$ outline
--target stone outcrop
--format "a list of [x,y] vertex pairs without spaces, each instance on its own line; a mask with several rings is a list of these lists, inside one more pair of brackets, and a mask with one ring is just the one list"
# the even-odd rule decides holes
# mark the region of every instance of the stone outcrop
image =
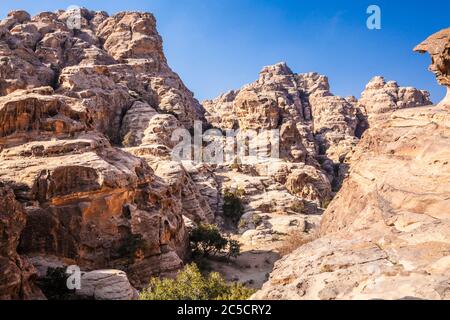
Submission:
[[[202,102],[206,112],[205,118],[211,125],[224,131],[232,129],[238,130],[237,137],[246,136],[252,131],[279,130],[279,159],[266,159],[262,161],[249,157],[242,159],[235,159],[224,166],[219,166],[215,171],[222,190],[237,190],[244,194],[244,214],[240,223],[241,240],[248,244],[274,242],[284,239],[281,235],[296,231],[310,233],[319,223],[318,213],[327,205],[341,185],[348,172],[349,160],[359,140],[369,125],[368,116],[363,104],[353,97],[342,98],[332,94],[327,77],[316,73],[294,74],[284,62],[262,68],[258,80],[239,89],[228,92],[215,99]],[[391,98],[395,106],[377,110],[378,114],[398,109],[430,104],[427,92],[411,88],[401,88],[397,86],[389,93],[383,78],[377,77],[381,85],[374,89],[363,94],[363,101],[370,103],[385,95]],[[371,81],[367,88],[375,87]]]
[[[450,179],[449,113],[435,106],[416,108],[421,104],[429,104],[428,93],[411,88],[400,88],[393,82],[386,83],[382,77],[376,77],[369,83],[358,104],[362,112],[368,116],[370,127],[354,150],[350,162],[350,172],[342,187],[325,212],[321,224],[319,238],[303,246],[277,262],[268,282],[252,297],[256,299],[450,299],[450,248],[449,183]],[[445,84],[445,71],[442,60],[448,40],[444,31],[433,36],[417,47],[418,51],[430,51],[433,57],[432,69],[437,73],[439,81]]]
[[[145,161],[112,146],[106,137],[92,129],[92,125],[83,120],[87,118],[86,111],[77,110],[76,99],[55,95],[46,95],[32,91],[19,91],[2,98],[0,104],[4,123],[11,125],[4,128],[0,169],[2,180],[9,184],[24,207],[28,221],[21,237],[19,251],[25,254],[51,254],[71,259],[84,268],[97,269],[107,267],[128,268],[129,272],[136,275],[135,284],[147,276],[148,272],[160,272],[176,270],[180,265],[186,249],[186,236],[182,219],[181,209],[178,205],[177,195],[171,193],[168,185],[161,183]],[[162,262],[164,256],[172,256],[170,263]]]
[[423,53],[427,52],[431,55],[432,62],[430,69],[436,76],[438,83],[447,87],[447,94],[443,101],[439,104],[449,108],[450,104],[450,28],[447,28],[432,35],[423,42],[417,46],[414,50]]
[[[172,146],[170,140],[172,130],[180,127],[191,128],[195,120],[203,120],[203,109],[178,76],[169,67],[163,53],[162,40],[157,32],[155,18],[149,13],[120,13],[110,17],[105,13],[81,9],[72,11],[45,12],[32,17],[24,11],[12,11],[0,24],[0,178],[17,209],[1,213],[9,215],[7,225],[11,225],[11,234],[5,231],[7,245],[2,241],[2,259],[5,275],[0,294],[4,298],[31,298],[39,293],[29,280],[36,276],[34,269],[25,257],[41,262],[51,256],[71,261],[86,271],[109,268],[125,270],[136,287],[144,286],[151,275],[172,273],[181,267],[187,252],[187,235],[182,215],[195,215],[198,220],[213,220],[214,215],[187,171],[178,163],[176,169],[161,166]],[[134,155],[118,147],[137,148],[146,144]],[[14,253],[17,246],[20,256]]]
[[123,271],[113,270],[98,270],[85,273],[81,277],[81,289],[75,291],[77,295],[83,298],[99,300],[138,300],[138,292],[133,288],[128,280],[126,275]]
[[21,234],[26,222],[26,215],[21,204],[16,199],[13,190],[6,185],[0,182],[0,255],[0,300],[19,299],[43,299],[44,295],[42,293],[33,282],[36,277],[36,271],[32,265],[28,260],[17,253],[17,248]]
[[394,81],[390,81],[386,82],[384,78],[377,76],[372,79],[366,86],[365,90],[362,94],[358,104],[360,108],[369,119],[373,116],[395,110],[399,109],[416,107],[421,106],[432,105],[432,103],[429,99],[429,93],[423,90],[419,90],[412,87],[401,87]]
[[[205,116],[208,122],[214,127],[223,130],[238,129],[237,138],[248,136],[252,138],[252,133],[274,130],[279,131],[279,159],[270,158],[261,160],[246,156],[242,159],[235,159],[217,167],[215,171],[221,190],[235,190],[243,193],[244,213],[239,225],[240,240],[248,247],[261,249],[273,247],[287,235],[292,232],[310,233],[318,225],[321,209],[332,196],[331,183],[333,179],[334,169],[329,174],[322,168],[323,159],[319,156],[321,141],[315,133],[320,132],[325,134],[326,121],[333,122],[325,114],[332,114],[331,100],[336,99],[346,105],[337,111],[344,113],[339,128],[326,128],[334,132],[342,128],[343,134],[354,135],[356,124],[352,124],[353,128],[346,128],[345,115],[355,112],[346,100],[331,95],[327,78],[314,73],[296,75],[284,62],[262,68],[258,80],[238,90],[231,91],[213,100],[204,101],[203,105],[207,112]],[[263,151],[267,149],[264,140],[259,146]],[[314,117],[313,112],[317,111],[317,123]],[[260,143],[257,138],[252,142]],[[312,105],[318,107],[313,111]]]
[[[34,299],[45,298],[34,281],[45,276],[48,268],[82,267],[84,287],[76,294],[89,299],[136,299],[136,290],[146,285],[152,275],[169,276],[178,270],[189,255],[187,228],[199,223],[214,223],[231,232],[247,249],[272,252],[271,262],[279,246],[289,233],[309,234],[318,231],[322,212],[329,205],[320,229],[321,238],[303,247],[278,263],[269,283],[255,297],[282,298],[400,298],[406,295],[423,298],[448,298],[448,221],[445,210],[448,206],[448,114],[428,108],[409,108],[430,104],[428,92],[404,87],[376,76],[367,86],[360,100],[332,95],[327,77],[316,73],[296,74],[284,63],[264,67],[256,81],[201,105],[167,64],[154,16],[148,13],[124,12],[111,16],[82,8],[68,11],[44,12],[32,17],[24,11],[12,11],[0,24],[0,299]],[[240,153],[222,163],[199,163],[194,160],[177,161],[171,156],[178,142],[171,137],[182,128],[190,134],[199,132],[197,120],[206,128],[222,132],[237,128],[236,138],[242,139],[256,132],[277,131],[280,145],[274,146],[263,139],[257,139],[258,154]],[[417,50],[430,52],[439,82],[448,87],[448,31],[442,31],[419,46]],[[223,208],[227,191],[241,195],[243,215],[238,225],[230,225]],[[279,148],[279,157],[259,158],[275,148]],[[227,144],[228,139],[216,136],[211,141],[220,145]],[[341,193],[328,205],[343,184]]]
[[321,238],[302,247],[277,263],[270,279],[254,298],[287,299],[400,299],[405,298],[450,299],[450,261],[448,253],[450,248],[449,191],[450,164],[449,131],[449,114],[434,108],[420,108],[399,110],[389,114],[366,133],[352,158],[350,175],[341,190],[325,212],[320,229]]

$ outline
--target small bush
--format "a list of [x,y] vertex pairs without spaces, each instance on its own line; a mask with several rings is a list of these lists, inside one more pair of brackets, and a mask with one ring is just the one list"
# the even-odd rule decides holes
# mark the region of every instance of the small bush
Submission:
[[223,237],[220,232],[217,226],[208,224],[201,224],[192,230],[190,234],[190,241],[194,254],[201,253],[205,256],[214,255],[225,249],[229,241]]
[[137,145],[138,143],[138,142],[134,133],[132,132],[128,132],[123,138],[122,145],[125,147],[132,147]]
[[284,240],[282,244],[278,249],[279,252],[281,256],[285,256],[291,253],[300,247],[314,240],[316,237],[315,235],[302,233],[302,232],[297,231],[295,232],[291,232]]
[[240,219],[238,226],[238,228],[244,229],[245,227],[246,229],[247,223],[244,219]]
[[224,191],[223,199],[224,201],[223,206],[223,210],[224,216],[232,220],[233,223],[237,224],[242,216],[244,211],[244,208],[241,197],[246,193],[242,189],[238,189],[232,192],[228,189]]
[[166,279],[152,278],[147,289],[143,290],[140,295],[140,300],[247,300],[255,291],[241,284],[235,283],[230,285],[217,273],[211,273],[207,276],[203,276],[198,268],[194,263],[186,266],[182,271],[178,273],[176,279]]
[[206,257],[213,255],[217,255],[225,251],[228,258],[232,257],[236,258],[240,253],[240,245],[237,241],[233,240],[228,240],[222,236],[217,226],[208,224],[200,224],[199,226],[193,229],[190,233],[190,242],[194,255],[201,254]]
[[322,265],[320,269],[320,272],[323,273],[329,273],[334,272],[334,270],[332,266],[330,265]]
[[234,240],[228,240],[227,253],[227,257],[230,258],[237,258],[240,254],[241,245],[240,245],[238,241]]

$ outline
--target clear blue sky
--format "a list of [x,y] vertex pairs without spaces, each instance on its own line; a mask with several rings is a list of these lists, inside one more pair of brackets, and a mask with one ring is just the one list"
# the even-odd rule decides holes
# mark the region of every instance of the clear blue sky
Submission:
[[[432,33],[450,26],[450,0],[398,0],[392,1],[371,0],[312,1],[298,0],[186,0],[59,1],[52,0],[16,1],[2,1],[0,12],[2,19],[10,9],[24,9],[32,14],[66,8],[70,5],[79,5],[94,10],[105,10],[111,14],[125,10],[148,11],[154,13],[158,21],[159,32],[163,35],[165,50],[169,63],[199,99],[212,98],[225,91],[239,87],[256,79],[262,66],[284,61],[297,73],[315,71],[329,76],[333,93],[344,96],[351,95],[359,96],[366,83],[375,75],[383,75],[389,80],[397,80],[400,85],[413,86],[431,91],[433,102],[438,102],[445,95],[445,89],[437,85],[434,77],[427,69],[431,59],[412,52],[413,47]],[[382,10],[382,30],[372,32],[366,28],[366,8],[371,4],[378,4]]]

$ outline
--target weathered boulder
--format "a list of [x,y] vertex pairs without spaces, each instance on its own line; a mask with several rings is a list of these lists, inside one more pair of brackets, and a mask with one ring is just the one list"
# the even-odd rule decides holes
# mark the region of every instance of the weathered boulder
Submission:
[[320,238],[301,247],[297,251],[277,262],[269,280],[253,298],[258,299],[398,299],[409,298],[432,299],[450,299],[450,294],[450,250],[449,180],[450,176],[449,115],[445,111],[430,107],[404,109],[385,114],[384,121],[378,121],[366,133],[352,157],[349,177],[326,211],[322,221]]
[[[127,270],[130,279],[136,287],[144,286],[151,275],[172,273],[182,266],[187,247],[187,236],[182,215],[195,212],[202,219],[213,214],[186,171],[181,166],[172,184],[155,175],[148,163],[157,163],[166,153],[157,152],[159,147],[170,148],[170,138],[172,127],[192,126],[194,120],[202,118],[202,108],[179,78],[168,66],[162,50],[162,41],[157,32],[154,18],[151,14],[123,13],[110,17],[105,13],[78,9],[71,11],[45,12],[32,17],[22,11],[12,12],[0,25],[0,179],[9,185],[22,208],[24,231],[18,231],[19,252],[39,261],[50,256],[71,261],[86,270],[110,268]],[[7,290],[10,297],[27,297],[28,278],[33,274],[32,266],[27,267],[26,260],[9,254],[17,271],[15,275],[20,281],[11,281]],[[116,147],[121,145],[138,146],[142,143],[156,146],[155,153],[145,155],[148,162]],[[73,26],[73,15],[79,15],[79,25]],[[201,206],[205,208],[204,216],[196,212]],[[197,199],[198,206],[184,200]]]
[[96,270],[82,274],[80,284],[82,289],[76,290],[76,295],[80,296],[84,298],[99,300],[138,300],[138,292],[132,286],[128,280],[125,272],[117,270]]
[[436,76],[438,83],[447,87],[447,95],[440,104],[447,107],[450,106],[450,28],[446,28],[432,35],[416,47],[414,50],[423,53],[428,52],[432,59],[432,64],[430,65],[430,69]]

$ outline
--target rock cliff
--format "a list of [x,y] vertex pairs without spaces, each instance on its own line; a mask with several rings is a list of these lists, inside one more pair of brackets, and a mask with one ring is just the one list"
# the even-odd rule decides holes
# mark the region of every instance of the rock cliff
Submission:
[[[107,13],[81,10],[44,12],[32,17],[26,11],[12,11],[0,24],[0,299],[45,299],[36,282],[51,268],[79,265],[85,286],[76,292],[79,296],[97,299],[134,299],[151,275],[170,276],[180,268],[189,256],[187,225],[214,222],[243,244],[244,256],[252,256],[254,250],[271,254],[253,259],[270,265],[290,233],[310,236],[320,232],[320,237],[278,262],[269,281],[255,298],[399,298],[410,296],[425,298],[448,298],[448,216],[448,114],[441,109],[417,107],[431,104],[428,93],[376,77],[366,86],[361,98],[333,96],[327,77],[316,73],[295,74],[284,62],[264,67],[255,82],[200,104],[168,65],[154,16],[150,13],[122,12],[109,17]],[[225,132],[234,129],[234,138],[244,140],[255,132],[276,132],[279,141],[275,146],[258,137],[256,154],[250,154],[249,143],[230,147],[238,154],[220,163],[205,163],[189,159],[178,161],[171,156],[178,143],[171,138],[181,128],[190,133]],[[448,86],[448,31],[443,31],[422,43],[417,50],[431,52],[434,70],[442,84]],[[242,200],[243,216],[232,224],[224,211],[226,196],[231,191]],[[213,142],[228,147],[228,138],[215,135]],[[259,157],[276,149],[277,157]],[[247,272],[241,281],[253,281],[251,272]],[[264,281],[265,274],[256,276],[258,283]],[[321,224],[321,215],[328,206]]]
[[302,247],[276,264],[270,279],[254,298],[287,299],[398,299],[411,297],[426,299],[449,299],[449,276],[450,222],[448,213],[449,201],[448,182],[450,177],[449,116],[446,112],[433,108],[399,110],[389,114],[367,132],[352,158],[350,174],[341,190],[325,212],[320,229],[320,238]]
[[[358,103],[368,115],[370,127],[354,151],[350,161],[350,172],[341,189],[329,206],[322,219],[319,238],[301,247],[290,255],[277,262],[269,280],[253,298],[259,299],[450,299],[450,218],[449,214],[450,148],[450,118],[445,102],[436,107],[408,108],[418,103],[428,104],[427,94],[411,88],[402,89],[392,82],[387,83],[378,76],[370,82]],[[448,71],[445,67],[448,50],[448,31],[442,31],[427,40],[415,49],[421,51],[429,51],[433,58],[432,70],[436,73],[440,83],[449,86],[445,79]]]
[[[160,128],[165,128],[167,121],[191,129],[195,120],[203,120],[203,109],[178,76],[169,68],[162,49],[162,40],[157,32],[155,18],[149,13],[120,13],[110,17],[105,13],[83,9],[74,11],[43,12],[33,17],[23,11],[12,11],[0,24],[0,177],[7,207],[2,213],[2,259],[1,298],[33,298],[34,287],[28,280],[36,275],[26,256],[45,270],[45,263],[58,259],[61,265],[77,264],[84,270],[115,268],[125,270],[135,286],[144,286],[151,274],[165,274],[179,270],[187,253],[187,235],[182,216],[191,214],[197,207],[187,207],[186,199],[195,199],[205,207],[206,214],[212,215],[207,202],[195,187],[189,184],[191,178],[184,169],[150,168],[159,158],[146,155],[144,147],[134,156],[121,147],[138,147],[143,141],[158,149],[166,140]],[[79,25],[73,26],[70,19],[78,19]],[[200,218],[209,219],[196,212]]]

